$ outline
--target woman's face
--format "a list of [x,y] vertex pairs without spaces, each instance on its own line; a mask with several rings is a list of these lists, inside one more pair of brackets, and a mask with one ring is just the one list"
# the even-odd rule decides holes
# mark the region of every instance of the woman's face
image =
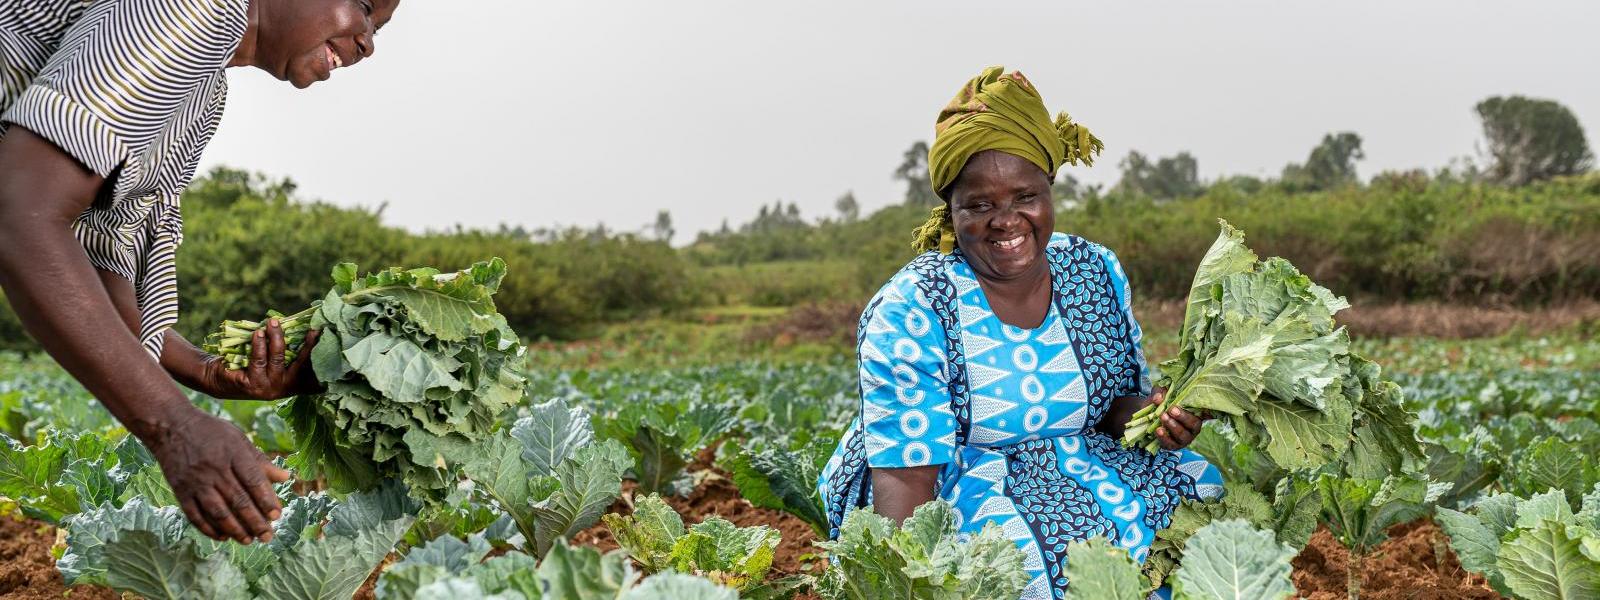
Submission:
[[296,88],[305,88],[316,82],[328,79],[335,68],[351,66],[375,52],[374,35],[391,18],[400,0],[254,0],[259,3],[255,52],[255,64],[279,79],[291,82]]
[[988,280],[1009,280],[1037,274],[1040,269],[1046,269],[1044,250],[1054,229],[1054,219],[1049,176],[1029,161],[1001,151],[989,150],[972,155],[950,187],[949,202],[958,243],[976,274]]

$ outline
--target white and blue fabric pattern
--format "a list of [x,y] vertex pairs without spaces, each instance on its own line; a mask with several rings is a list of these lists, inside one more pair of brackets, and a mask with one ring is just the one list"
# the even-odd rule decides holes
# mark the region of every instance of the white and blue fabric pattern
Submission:
[[938,496],[956,506],[962,531],[975,532],[992,522],[1022,548],[1032,580],[1022,598],[1061,598],[1068,583],[1064,574],[1067,543],[1104,535],[1142,562],[1156,531],[1166,526],[1182,498],[1218,498],[1222,491],[1220,473],[1192,450],[1164,451],[1154,455],[1128,448],[1094,429],[1116,397],[1150,394],[1149,372],[1140,348],[1141,330],[1132,315],[1128,280],[1115,256],[1104,247],[1071,235],[1055,234],[1045,253],[1052,269],[1053,308],[1038,328],[1022,330],[997,319],[976,277],[959,250],[949,255],[928,252],[907,265],[875,296],[862,316],[858,339],[862,405],[860,417],[844,437],[818,482],[835,529],[849,510],[871,504],[870,469],[941,465]]

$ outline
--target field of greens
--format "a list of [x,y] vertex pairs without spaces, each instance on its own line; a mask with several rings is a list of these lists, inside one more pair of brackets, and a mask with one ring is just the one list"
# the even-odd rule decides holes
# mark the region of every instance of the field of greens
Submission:
[[[269,543],[212,542],[187,523],[151,454],[51,362],[40,356],[0,355],[0,532],[14,541],[1,549],[0,593],[60,594],[64,583],[75,597],[139,596],[156,599],[666,598],[1011,599],[1028,583],[1020,551],[996,529],[958,536],[955,512],[941,501],[925,505],[900,527],[864,509],[830,524],[814,482],[859,404],[848,348],[831,358],[740,360],[658,368],[629,367],[660,362],[624,353],[592,368],[552,368],[561,349],[525,349],[490,300],[506,270],[497,260],[454,274],[393,270],[358,276],[354,265],[334,269],[335,286],[307,317],[324,333],[310,357],[328,392],[272,404],[192,399],[205,410],[236,424],[299,476],[276,489],[285,507]],[[1215,420],[1192,446],[1224,471],[1227,493],[1220,501],[1183,503],[1141,566],[1101,539],[1069,546],[1070,598],[1139,600],[1168,585],[1177,598],[1598,598],[1600,588],[1600,340],[1575,331],[1564,335],[1457,341],[1418,339],[1355,340],[1348,349],[1383,367],[1355,360],[1344,392],[1390,399],[1401,389],[1406,416],[1363,405],[1347,409],[1338,467],[1297,467],[1283,447],[1316,447],[1326,427],[1289,442],[1271,422],[1261,432]],[[1151,359],[1199,355],[1174,332],[1149,332]],[[211,341],[224,354],[253,322],[234,321]],[[1351,429],[1349,412],[1381,424]],[[44,563],[50,572],[13,572]]]

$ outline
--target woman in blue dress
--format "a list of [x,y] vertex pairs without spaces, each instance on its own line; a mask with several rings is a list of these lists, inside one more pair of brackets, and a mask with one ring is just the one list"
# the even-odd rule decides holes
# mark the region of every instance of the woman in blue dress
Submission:
[[993,522],[1018,544],[1032,579],[1022,598],[1061,598],[1068,583],[1064,572],[1067,542],[1103,535],[1143,562],[1156,531],[1165,527],[1182,499],[1220,497],[1221,475],[1199,455],[1184,448],[1200,430],[1201,419],[1179,409],[1162,417],[1159,453],[1123,448],[1117,440],[1133,412],[1155,400],[1131,307],[1128,279],[1112,251],[1080,237],[1056,233],[1050,186],[1059,165],[1091,161],[1101,142],[1063,114],[1052,121],[1032,85],[1020,74],[992,67],[967,84],[940,116],[929,158],[930,180],[944,202],[917,235],[920,254],[877,292],[862,315],[858,339],[862,410],[818,481],[836,531],[848,511],[867,505],[898,522],[924,502],[940,497],[955,506],[963,532],[975,532]]

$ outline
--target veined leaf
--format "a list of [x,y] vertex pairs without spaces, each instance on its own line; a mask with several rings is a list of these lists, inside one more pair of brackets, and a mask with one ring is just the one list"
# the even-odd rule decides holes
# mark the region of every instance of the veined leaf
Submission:
[[1183,563],[1176,574],[1178,583],[1176,597],[1201,599],[1222,598],[1251,599],[1279,599],[1291,597],[1295,591],[1290,578],[1292,568],[1290,562],[1296,553],[1292,548],[1277,541],[1271,532],[1255,529],[1242,520],[1225,520],[1212,523],[1198,530],[1188,541]]
[[1600,597],[1600,563],[1583,556],[1580,541],[1569,536],[1567,525],[1559,521],[1546,519],[1529,529],[1522,530],[1502,544],[1497,565],[1511,591],[1519,597],[1540,600],[1546,599],[1573,600]]
[[537,524],[533,543],[537,554],[543,554],[559,539],[564,539],[594,524],[621,492],[621,476],[629,463],[627,452],[613,439],[577,450],[567,461],[555,467],[555,478],[560,484],[559,489],[545,499],[533,503],[532,512]]
[[1102,536],[1095,536],[1084,542],[1073,541],[1068,546],[1066,571],[1068,586],[1065,597],[1069,600],[1142,600],[1146,598],[1148,585],[1141,574],[1138,566],[1129,555],[1127,550],[1113,545]]

